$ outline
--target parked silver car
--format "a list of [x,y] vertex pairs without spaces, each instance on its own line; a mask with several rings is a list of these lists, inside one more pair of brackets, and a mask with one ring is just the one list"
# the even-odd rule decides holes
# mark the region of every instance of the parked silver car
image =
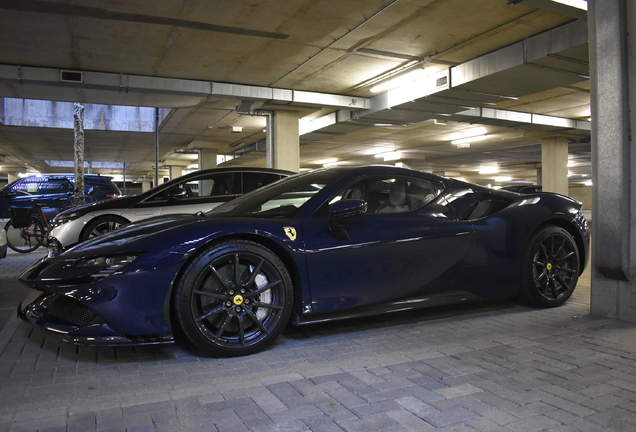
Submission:
[[79,206],[69,209],[57,215],[52,222],[52,228],[49,234],[49,244],[65,248],[76,243],[112,230],[134,221],[160,215],[179,213],[195,213],[199,211],[207,211],[240,195],[251,191],[295,173],[287,171],[263,168],[216,168],[190,173],[158,186],[142,194],[113,199]]

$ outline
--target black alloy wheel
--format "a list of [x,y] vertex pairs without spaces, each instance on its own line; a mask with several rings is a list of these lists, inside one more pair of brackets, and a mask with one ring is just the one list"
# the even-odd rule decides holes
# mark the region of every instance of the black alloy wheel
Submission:
[[572,295],[578,281],[580,261],[578,249],[575,240],[565,229],[555,226],[549,226],[542,229],[534,235],[530,243],[529,251],[524,270],[524,287],[523,298],[534,306],[547,307],[553,307],[561,305]]
[[291,313],[293,296],[291,279],[285,266],[275,254],[260,244],[241,240],[236,240],[215,245],[203,252],[187,266],[175,290],[176,314],[181,330],[190,343],[207,353],[220,356],[237,356],[250,354],[261,350],[273,342],[287,324]]
[[96,218],[87,224],[86,228],[83,231],[81,241],[86,240],[114,230],[123,226],[130,222],[122,217],[109,215]]

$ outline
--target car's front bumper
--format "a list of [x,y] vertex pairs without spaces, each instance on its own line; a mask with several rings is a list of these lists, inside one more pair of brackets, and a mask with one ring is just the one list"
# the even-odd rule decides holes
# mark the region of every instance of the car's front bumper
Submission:
[[65,341],[79,344],[97,346],[109,346],[173,343],[172,334],[145,336],[132,336],[120,334],[104,321],[96,312],[77,300],[62,295],[43,293],[32,303],[23,308],[21,304],[18,308],[18,316],[25,321],[34,326],[42,329]]
[[79,242],[81,233],[87,223],[91,221],[94,216],[89,214],[90,215],[85,215],[73,220],[60,224],[53,222],[52,227],[48,235],[49,238],[53,238],[65,248],[73,245]]

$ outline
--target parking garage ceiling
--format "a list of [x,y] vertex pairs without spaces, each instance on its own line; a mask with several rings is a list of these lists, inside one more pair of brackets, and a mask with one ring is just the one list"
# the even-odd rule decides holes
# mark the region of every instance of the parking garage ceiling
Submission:
[[[584,180],[590,174],[589,99],[590,86],[585,12],[547,0],[343,0],[249,1],[169,0],[152,2],[0,0],[0,97],[164,109],[159,134],[161,164],[188,164],[187,157],[175,149],[212,148],[221,154],[241,155],[230,163],[264,166],[264,152],[249,150],[265,139],[265,118],[253,114],[255,110],[296,110],[301,118],[301,168],[320,167],[328,158],[351,164],[379,162],[373,155],[383,150],[399,150],[399,160],[408,166],[490,184],[494,179],[477,174],[482,165],[498,164],[501,174],[519,180],[534,180],[541,161],[541,138],[560,136],[569,138],[573,180]],[[56,171],[45,160],[72,160],[73,131],[67,128],[11,124],[6,113],[0,111],[0,171],[32,168],[42,172]],[[86,160],[126,164],[129,176],[148,174],[154,166],[154,133],[97,128],[86,130]],[[398,90],[371,91],[377,86],[405,76],[413,77]],[[463,147],[450,142],[473,134],[482,140]]]

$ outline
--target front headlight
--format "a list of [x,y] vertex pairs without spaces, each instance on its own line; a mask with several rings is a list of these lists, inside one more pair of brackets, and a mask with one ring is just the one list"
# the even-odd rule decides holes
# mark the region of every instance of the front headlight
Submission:
[[78,211],[68,212],[68,213],[64,212],[60,213],[56,216],[54,218],[51,222],[51,224],[53,227],[61,225],[79,218],[85,213]]
[[75,265],[78,268],[94,268],[94,271],[90,273],[91,277],[97,279],[103,279],[113,274],[126,265],[132,262],[139,257],[142,253],[133,253],[131,254],[124,254],[109,256],[104,256],[89,258],[78,261]]

